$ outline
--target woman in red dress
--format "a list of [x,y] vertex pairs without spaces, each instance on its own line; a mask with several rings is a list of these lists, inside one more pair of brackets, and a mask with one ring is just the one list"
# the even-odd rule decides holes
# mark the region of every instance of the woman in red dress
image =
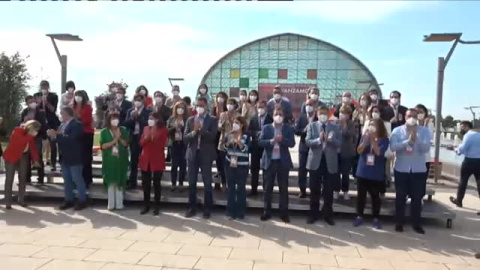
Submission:
[[81,139],[83,152],[83,175],[86,187],[88,189],[92,182],[92,171],[93,151],[94,131],[93,122],[93,118],[92,114],[93,110],[86,91],[82,90],[77,90],[74,97],[73,108],[76,114],[78,121],[82,122],[83,128],[83,134]]
[[139,162],[139,168],[142,173],[142,184],[144,195],[144,209],[140,212],[143,215],[149,212],[150,208],[151,200],[150,201],[152,176],[153,176],[154,192],[154,198],[155,202],[153,214],[158,216],[159,212],[161,192],[161,179],[163,175],[163,171],[165,170],[165,148],[167,144],[168,135],[168,131],[161,117],[158,113],[155,112],[150,114],[148,122],[148,126],[145,127],[139,144],[142,146],[142,151]]

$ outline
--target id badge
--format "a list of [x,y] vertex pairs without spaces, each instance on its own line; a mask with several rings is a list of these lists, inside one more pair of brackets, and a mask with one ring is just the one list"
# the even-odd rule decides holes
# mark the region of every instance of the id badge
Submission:
[[119,151],[118,146],[113,146],[112,151],[112,155],[114,156],[118,156],[119,155]]
[[375,155],[371,154],[368,154],[367,156],[366,165],[370,166],[374,166],[375,162]]
[[413,154],[413,148],[409,145],[407,145],[406,150],[407,154],[409,155]]
[[182,136],[180,132],[175,132],[175,141],[181,141],[182,140]]
[[235,168],[237,167],[237,163],[238,157],[236,156],[230,156],[230,167]]

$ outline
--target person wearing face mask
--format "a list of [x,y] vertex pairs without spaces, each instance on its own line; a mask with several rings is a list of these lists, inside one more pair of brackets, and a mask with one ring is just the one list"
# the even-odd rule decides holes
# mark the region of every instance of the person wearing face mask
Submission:
[[245,90],[241,90],[240,92],[238,108],[237,109],[238,113],[247,121],[247,126],[248,124],[255,113],[255,107],[252,107],[249,98],[252,97],[258,97],[258,92],[255,96],[255,94],[251,95],[247,95],[247,91]]
[[464,155],[464,159],[461,166],[460,178],[460,182],[457,191],[456,197],[450,197],[450,201],[458,207],[463,207],[463,201],[464,197],[467,187],[469,179],[473,174],[475,176],[479,198],[480,196],[480,128],[475,128],[474,130],[472,123],[469,121],[462,121],[460,124],[460,132],[463,137],[462,144],[458,147],[456,151],[458,155]]
[[[210,114],[220,120],[220,116],[222,113],[227,111],[227,104],[228,96],[225,92],[221,91],[216,94],[213,108]],[[217,146],[220,145],[220,141],[221,131],[218,131],[216,136],[215,143]],[[217,166],[219,162],[220,163],[223,164],[223,160],[220,155],[217,149]],[[218,178],[220,174],[219,170],[218,172],[214,175],[214,178]],[[216,183],[215,187],[217,190],[220,189],[220,185]]]
[[[217,148],[217,157],[216,162],[217,166],[217,170],[221,178],[221,183],[224,190],[226,189],[226,185],[225,164],[225,154],[226,156],[225,147],[225,138],[232,130],[232,126],[235,119],[239,116],[238,110],[238,105],[236,99],[231,98],[227,100],[227,111],[221,113],[218,122],[218,131],[220,135],[219,138]],[[215,189],[219,189],[220,187],[218,183],[215,184]]]
[[[35,99],[36,99],[37,107],[45,113],[46,123],[46,129],[56,129],[60,126],[60,121],[56,113],[58,102],[58,96],[54,93],[49,92],[50,86],[48,81],[43,80],[40,84],[40,91],[34,95]],[[50,153],[49,161],[46,162],[50,164],[52,171],[56,171],[57,157],[57,145],[50,140],[49,139]]]
[[126,91],[125,87],[121,86],[116,89],[115,100],[115,104],[116,110],[115,112],[119,113],[120,117],[119,116],[120,126],[125,126],[125,123],[127,116],[128,111],[132,108],[133,104],[125,98]]
[[173,113],[172,117],[168,120],[167,127],[168,128],[171,145],[172,164],[171,165],[171,175],[172,191],[177,191],[177,174],[178,176],[178,184],[180,188],[183,187],[183,183],[185,179],[186,171],[186,162],[185,158],[186,146],[184,142],[183,134],[185,129],[186,121],[189,116],[186,104],[182,101],[176,103],[173,108]]
[[271,203],[274,184],[276,178],[279,189],[280,203],[279,201],[280,218],[283,222],[288,223],[290,222],[288,211],[288,182],[289,172],[293,165],[291,158],[289,148],[295,147],[294,128],[285,123],[283,108],[279,107],[274,110],[274,124],[263,126],[259,141],[259,145],[264,148],[261,164],[265,172],[264,208],[261,220],[264,221],[271,219]]
[[162,120],[166,123],[172,114],[172,110],[169,106],[165,105],[165,100],[166,98],[164,94],[160,91],[156,91],[154,94],[155,105],[151,108],[153,112],[158,112],[161,116]]
[[178,102],[182,100],[182,99],[180,96],[180,88],[178,85],[174,85],[173,87],[172,85],[172,97],[169,97],[166,101],[165,105],[171,109],[173,109],[174,105]]
[[[251,157],[251,165],[250,169],[251,177],[251,190],[249,196],[256,196],[258,187],[259,179],[259,175],[261,159],[263,155],[264,149],[263,147],[259,145],[259,140],[262,130],[265,125],[269,125],[273,122],[273,118],[266,111],[266,101],[261,100],[257,104],[257,112],[250,122],[249,126],[249,132],[251,139],[251,145],[250,149]],[[265,178],[263,178],[263,183],[265,183]],[[263,177],[266,175],[263,173]]]
[[20,126],[15,128],[12,133],[9,143],[3,155],[5,163],[5,202],[7,210],[11,209],[12,199],[12,191],[15,172],[18,171],[19,186],[17,195],[18,199],[18,204],[23,207],[26,207],[24,196],[26,185],[26,180],[29,168],[28,166],[30,158],[34,161],[34,166],[38,167],[40,161],[35,139],[41,127],[40,123],[34,120],[29,120]]
[[197,99],[197,115],[189,117],[185,126],[184,136],[184,140],[187,146],[186,154],[187,166],[187,171],[189,182],[189,208],[185,216],[192,217],[196,214],[198,201],[196,196],[198,176],[199,170],[201,170],[202,178],[204,185],[204,202],[203,217],[207,219],[210,217],[213,204],[212,183],[212,164],[216,157],[215,139],[217,134],[218,124],[216,118],[211,116],[207,113],[208,104],[206,98],[201,97]]
[[[214,101],[213,101],[208,89],[208,87],[206,84],[202,84],[198,87],[197,91],[197,95],[196,97],[197,99],[201,97],[206,99],[207,101],[208,107],[206,108],[207,110],[207,112],[211,112],[212,108],[213,104],[214,106]],[[226,98],[225,99],[226,101]]]
[[371,100],[370,96],[366,93],[365,93],[360,96],[359,101],[359,105],[354,111],[352,115],[352,120],[357,123],[360,129],[360,131],[364,129],[365,123],[368,119],[368,111],[371,105]]
[[61,103],[60,107],[61,109],[65,107],[72,106],[74,97],[74,92],[76,89],[75,84],[73,81],[69,81],[67,82],[66,83],[66,92],[62,94],[61,99]]
[[[82,142],[84,128],[81,122],[76,119],[74,109],[70,107],[65,107],[60,112],[63,122],[58,131],[51,129],[47,130],[47,134],[53,142],[58,142],[60,153],[60,163],[62,171],[62,175],[64,180],[64,190],[65,202],[58,208],[61,210],[65,210],[73,207],[77,211],[84,210],[87,206],[87,199],[86,195],[85,182],[83,178],[83,167],[85,151],[82,150],[84,146]],[[75,195],[74,190],[76,190],[77,203],[75,206]]]
[[426,172],[425,159],[426,152],[430,150],[431,145],[430,140],[431,135],[427,128],[418,125],[418,112],[414,109],[407,109],[405,116],[406,124],[398,127],[393,130],[390,140],[390,148],[396,155],[395,163],[394,167],[396,196],[395,200],[396,208],[396,220],[397,224],[395,228],[396,232],[403,232],[405,210],[407,195],[411,198],[411,217],[414,231],[419,234],[426,233],[421,225],[421,218],[422,198],[424,195],[426,180],[424,176]]
[[148,89],[143,85],[139,85],[141,86],[137,87],[136,92],[135,90],[136,95],[141,95],[143,96],[145,101],[144,103],[144,107],[150,109],[152,108],[154,104],[154,100],[149,95]]
[[273,98],[268,101],[267,106],[267,113],[271,115],[273,117],[275,109],[278,108],[282,108],[283,112],[283,120],[284,118],[285,123],[291,123],[293,120],[292,107],[291,103],[288,99],[288,98],[282,96],[282,90],[280,86],[276,86],[273,91]]
[[154,192],[154,202],[155,200],[153,215],[158,215],[160,210],[161,188],[161,179],[166,166],[165,153],[164,153],[168,138],[168,131],[162,119],[160,114],[156,112],[152,112],[149,117],[148,122],[148,126],[144,127],[140,143],[142,150],[139,162],[139,168],[142,173],[142,185],[144,196],[144,207],[140,214],[143,215],[149,212],[151,202],[150,198],[151,192],[151,183],[153,178]]
[[307,196],[306,192],[307,184],[307,178],[308,170],[306,169],[306,165],[307,161],[309,148],[306,146],[305,139],[307,132],[307,126],[311,123],[317,121],[317,115],[316,117],[315,107],[316,101],[312,99],[308,99],[305,104],[305,114],[301,114],[295,125],[295,134],[300,137],[299,152],[299,164],[298,179],[298,183],[300,190],[299,198],[306,198]]
[[334,198],[338,198],[338,194],[340,190],[340,188],[343,193],[343,200],[349,200],[350,198],[348,192],[349,191],[350,175],[353,159],[356,153],[356,148],[358,140],[358,130],[354,123],[351,119],[352,111],[350,106],[345,105],[340,108],[340,117],[339,124],[341,135],[340,160],[339,164],[340,168],[340,183],[335,188]]
[[92,109],[87,93],[83,90],[76,90],[74,99],[73,106],[77,120],[81,122],[83,126],[83,135],[81,140],[82,146],[84,153],[82,156],[84,160],[83,163],[83,176],[87,190],[93,181],[92,174],[93,150],[94,133]]
[[108,210],[119,210],[123,209],[123,193],[126,186],[128,167],[129,166],[128,153],[129,135],[127,129],[124,127],[120,126],[120,113],[110,113],[107,118],[107,127],[100,132],[100,144],[102,151],[102,170],[103,182],[108,191]]
[[192,105],[191,98],[188,96],[184,96],[182,99],[182,101],[186,104],[188,113],[189,116],[193,116],[197,114],[196,109],[195,111],[195,107],[194,109]]
[[[320,100],[320,95],[319,97],[320,92],[318,88],[317,87],[313,87],[308,90],[306,98],[307,102],[309,99],[313,100],[313,104],[312,104],[314,111],[315,112],[317,108],[321,106],[325,106],[326,104]],[[306,102],[304,102],[301,107],[301,114],[306,114]]]
[[313,224],[319,219],[320,215],[319,209],[320,207],[320,194],[323,194],[324,203],[322,211],[325,222],[332,226],[335,224],[333,217],[333,195],[335,176],[338,172],[338,153],[340,149],[342,140],[341,137],[341,132],[337,125],[333,124],[328,121],[329,110],[326,106],[322,106],[317,109],[317,115],[318,121],[310,124],[307,128],[307,135],[305,140],[306,144],[309,148],[309,152],[307,162],[307,168],[310,172],[310,212],[307,220],[307,224]]
[[137,185],[138,163],[139,157],[142,151],[142,147],[140,145],[140,139],[142,135],[144,128],[148,125],[148,121],[151,110],[144,107],[145,96],[140,95],[136,95],[134,98],[134,107],[129,110],[125,123],[125,126],[129,129],[130,135],[130,174],[127,185],[127,189],[135,189]]
[[352,224],[356,227],[360,226],[363,222],[364,210],[366,202],[367,191],[370,194],[372,205],[373,227],[377,229],[381,229],[381,224],[379,220],[381,205],[380,193],[384,190],[385,181],[384,180],[385,176],[384,172],[385,164],[385,153],[388,148],[389,144],[388,134],[381,119],[374,119],[369,122],[368,128],[364,133],[357,148],[357,151],[360,156],[357,171],[357,216]]
[[[37,167],[38,179],[38,183],[42,186],[44,182],[44,167],[42,151],[43,145],[43,141],[47,139],[46,132],[46,123],[45,114],[38,106],[34,97],[32,96],[26,96],[25,100],[27,107],[22,111],[21,115],[22,123],[25,123],[32,120],[36,120],[41,126],[38,132],[38,134],[35,138],[37,150],[39,154],[39,166]],[[27,184],[31,183],[32,170],[29,169],[27,174],[26,181]],[[29,164],[31,163],[31,159],[29,159]],[[27,167],[31,168],[31,166]]]
[[[418,114],[418,124],[427,128],[430,132],[431,138],[429,139],[433,140],[434,138],[433,133],[434,135],[435,127],[434,122],[430,117],[429,119],[428,110],[423,104],[419,104],[414,108],[417,110]],[[430,168],[432,156],[431,155],[431,151],[428,151],[425,156],[427,170],[425,176],[427,180]]]
[[405,124],[406,120],[405,114],[407,110],[407,108],[401,105],[400,104],[401,97],[401,93],[397,91],[393,91],[390,95],[389,107],[385,110],[392,112],[393,112],[393,116],[390,120],[392,130],[399,126],[401,126]]
[[253,117],[257,114],[257,104],[259,100],[258,99],[259,95],[257,90],[251,90],[248,95],[248,99],[247,104],[248,109],[246,114],[244,117],[246,120],[248,125]]
[[239,116],[234,119],[232,126],[232,131],[224,138],[226,157],[225,159],[226,163],[225,167],[227,176],[228,185],[227,216],[231,219],[244,219],[246,208],[246,183],[249,167],[249,151],[250,137],[247,131],[247,125],[246,121],[243,117]]
[[355,106],[353,102],[352,101],[352,96],[350,92],[348,91],[347,91],[342,94],[341,103],[336,106],[335,109],[334,116],[338,118],[339,118],[340,114],[340,108],[343,106],[347,106],[351,107],[352,113],[355,109]]

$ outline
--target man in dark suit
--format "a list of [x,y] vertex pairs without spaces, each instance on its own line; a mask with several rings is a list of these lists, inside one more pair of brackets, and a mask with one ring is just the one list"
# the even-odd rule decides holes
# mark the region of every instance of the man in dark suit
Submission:
[[130,101],[126,100],[125,97],[126,91],[124,87],[118,87],[116,91],[116,96],[115,105],[116,111],[120,114],[119,125],[121,126],[125,126],[126,119],[127,117],[128,111],[132,109],[133,105]]
[[129,179],[127,185],[127,189],[132,189],[136,188],[137,184],[138,168],[139,157],[142,151],[142,147],[140,145],[140,140],[145,126],[147,126],[149,117],[151,111],[145,107],[145,96],[138,94],[134,98],[134,106],[128,111],[127,116],[125,123],[125,127],[129,128],[130,134],[130,151],[131,155],[130,162],[130,174]]
[[[273,122],[273,118],[266,111],[266,101],[259,101],[257,105],[257,112],[255,116],[251,119],[249,126],[249,132],[252,139],[250,148],[251,152],[251,166],[250,170],[251,174],[251,189],[250,196],[256,196],[257,194],[258,182],[259,180],[260,162],[263,154],[264,148],[259,145],[259,140],[262,129],[265,125],[269,125]],[[265,178],[263,178],[263,185],[265,182]]]
[[[34,95],[38,107],[44,112],[46,119],[46,123],[47,129],[52,129],[56,130],[60,125],[60,121],[57,116],[56,113],[58,102],[58,96],[54,93],[49,92],[50,89],[49,82],[43,79],[40,84],[40,91]],[[57,144],[52,142],[49,138],[50,142],[51,154],[50,160],[50,164],[52,171],[56,171],[57,151]]]
[[298,179],[298,183],[300,190],[299,198],[306,198],[307,177],[308,171],[306,168],[307,161],[309,148],[305,143],[305,139],[307,132],[307,126],[311,123],[317,120],[316,117],[315,106],[316,101],[312,99],[308,99],[305,104],[305,114],[301,114],[295,126],[295,135],[300,136],[299,155],[299,164]]
[[74,207],[74,198],[75,200],[74,190],[76,190],[78,199],[75,209],[77,211],[83,210],[86,206],[86,190],[82,172],[83,168],[83,163],[81,138],[83,134],[83,127],[81,123],[74,118],[74,110],[70,107],[66,107],[61,110],[61,113],[63,123],[60,127],[58,133],[55,129],[50,129],[47,131],[48,135],[53,141],[58,143],[60,152],[62,173],[64,180],[64,186],[65,200],[64,204],[60,206],[60,210],[65,210]]
[[271,205],[274,183],[276,178],[279,188],[280,202],[279,206],[280,210],[280,216],[281,220],[287,223],[290,221],[288,213],[288,180],[289,172],[293,165],[290,154],[289,149],[295,147],[294,129],[289,125],[284,123],[284,113],[282,107],[277,107],[274,111],[273,115],[274,123],[263,127],[259,142],[260,146],[264,147],[264,152],[262,158],[261,163],[266,175],[265,176],[264,211],[261,217],[262,222],[271,219]]
[[[43,141],[47,139],[46,129],[47,130],[45,114],[44,111],[39,108],[34,97],[30,95],[25,98],[25,100],[27,107],[22,111],[21,115],[22,123],[24,123],[30,120],[34,120],[38,121],[41,125],[41,127],[36,138],[36,144],[39,155],[39,165],[37,169],[38,175],[38,182],[41,186],[44,182],[44,167],[42,151]],[[27,175],[27,183],[31,183],[31,168]]]
[[391,116],[393,111],[393,117],[389,120],[391,124],[392,128],[391,127],[392,132],[396,127],[404,125],[406,121],[405,116],[406,116],[407,108],[401,105],[401,93],[398,91],[392,91],[390,95],[390,99],[389,106],[384,109],[390,111]]
[[348,91],[347,91],[342,94],[342,99],[341,103],[336,105],[334,115],[335,117],[339,118],[340,114],[340,108],[345,105],[346,106],[350,106],[353,112],[354,110],[355,112],[355,106],[352,102],[352,97],[350,92]]
[[208,103],[206,98],[200,96],[196,103],[198,114],[187,119],[184,132],[184,140],[187,145],[186,155],[187,163],[187,171],[189,182],[189,208],[185,217],[191,217],[196,215],[197,207],[197,198],[196,193],[199,169],[201,170],[202,178],[204,185],[204,208],[203,217],[207,219],[210,218],[211,210],[213,204],[212,183],[212,164],[216,157],[215,139],[217,134],[218,126],[217,118],[211,116],[207,113],[208,109]]
[[311,224],[319,219],[320,194],[321,194],[323,184],[323,195],[324,203],[322,211],[326,222],[330,225],[334,226],[332,203],[333,205],[333,192],[335,177],[338,171],[338,154],[341,144],[341,132],[337,125],[328,122],[328,115],[329,111],[327,107],[323,106],[317,109],[317,114],[318,120],[307,127],[306,145],[310,148],[306,167],[310,172],[310,189],[311,193],[310,198],[310,214],[307,220],[307,224]]
[[388,107],[388,101],[383,99],[380,99],[379,91],[375,88],[371,88],[368,92],[369,95],[371,99],[371,106],[377,106],[379,109],[381,113],[381,118],[385,121],[390,121],[390,120],[393,116],[393,111],[387,109],[385,112],[385,107]]
[[274,88],[273,93],[273,98],[268,101],[267,104],[267,111],[273,118],[274,112],[275,108],[282,108],[284,121],[286,123],[293,123],[292,105],[288,98],[282,96],[282,91],[281,87],[278,85]]

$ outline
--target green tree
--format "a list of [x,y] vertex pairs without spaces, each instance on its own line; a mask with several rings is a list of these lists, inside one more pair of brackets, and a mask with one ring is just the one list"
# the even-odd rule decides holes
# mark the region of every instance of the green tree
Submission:
[[18,124],[23,103],[29,87],[27,83],[30,78],[30,76],[27,70],[24,58],[22,58],[18,52],[11,56],[7,56],[3,51],[0,55],[0,117],[3,117],[4,126],[5,126],[9,132],[12,128]]
[[455,126],[456,124],[454,118],[450,115],[446,116],[442,121],[442,124],[444,128],[451,128]]

